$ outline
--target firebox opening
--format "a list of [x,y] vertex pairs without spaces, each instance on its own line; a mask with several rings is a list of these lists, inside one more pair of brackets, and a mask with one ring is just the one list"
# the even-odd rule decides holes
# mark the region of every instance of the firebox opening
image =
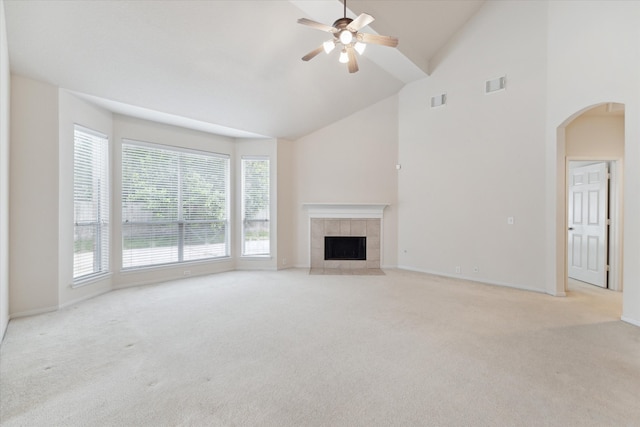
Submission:
[[325,260],[366,260],[366,237],[356,236],[325,236]]

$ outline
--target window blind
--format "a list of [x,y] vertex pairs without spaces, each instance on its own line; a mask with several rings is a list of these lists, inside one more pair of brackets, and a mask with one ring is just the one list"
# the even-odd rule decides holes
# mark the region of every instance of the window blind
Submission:
[[242,167],[242,256],[270,255],[270,162],[268,158],[262,157],[249,157],[241,159]]
[[229,256],[228,226],[229,186],[229,156],[183,150],[176,148],[125,140],[122,149],[122,164],[123,268],[125,269]]
[[74,281],[107,272],[109,268],[109,187],[108,140],[106,136],[77,125],[74,128],[74,250],[73,273]]

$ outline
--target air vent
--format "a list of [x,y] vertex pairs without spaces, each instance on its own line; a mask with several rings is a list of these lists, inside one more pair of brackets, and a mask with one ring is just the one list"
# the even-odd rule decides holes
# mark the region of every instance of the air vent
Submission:
[[433,108],[442,106],[446,104],[446,94],[441,94],[431,98],[431,107]]
[[485,93],[491,93],[503,90],[506,88],[506,76],[505,76],[494,79],[486,81],[485,86]]

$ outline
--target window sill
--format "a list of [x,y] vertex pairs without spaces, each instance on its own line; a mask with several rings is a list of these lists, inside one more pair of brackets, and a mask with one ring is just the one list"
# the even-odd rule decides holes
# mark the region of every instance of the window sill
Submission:
[[70,287],[74,289],[93,284],[111,277],[113,273],[109,272],[101,273],[85,277],[75,281],[71,283]]
[[273,258],[271,255],[242,255],[240,258],[243,260],[269,260]]

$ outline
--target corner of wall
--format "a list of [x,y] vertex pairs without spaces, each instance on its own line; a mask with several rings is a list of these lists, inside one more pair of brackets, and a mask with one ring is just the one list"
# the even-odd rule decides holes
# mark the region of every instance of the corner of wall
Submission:
[[277,209],[278,213],[277,220],[277,269],[283,269],[292,268],[294,260],[293,247],[295,226],[294,222],[295,218],[293,214],[293,184],[294,186],[292,158],[293,142],[282,139],[278,139],[277,144]]
[[8,236],[9,228],[9,164],[8,160],[9,152],[9,129],[10,113],[9,109],[10,97],[10,71],[4,5],[4,0],[0,0],[0,237],[0,343],[1,343],[7,328],[9,320],[9,244]]
[[12,74],[10,107],[11,115],[10,131],[9,212],[11,220],[9,231],[10,315],[47,311],[58,306],[58,230],[59,203],[58,192],[59,169],[58,160],[58,110],[59,96],[58,89],[52,85]]

